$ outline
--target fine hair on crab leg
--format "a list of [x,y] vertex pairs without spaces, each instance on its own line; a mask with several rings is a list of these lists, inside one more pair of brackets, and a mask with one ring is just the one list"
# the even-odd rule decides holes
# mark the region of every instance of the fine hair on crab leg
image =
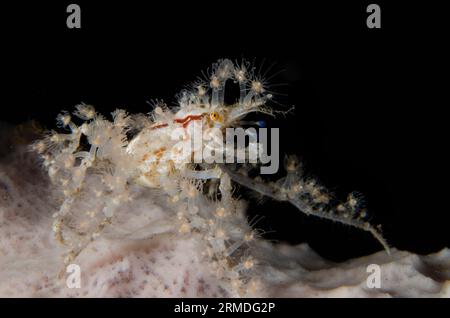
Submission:
[[355,219],[351,219],[350,217],[340,216],[332,211],[334,210],[327,211],[319,209],[314,209],[308,202],[304,201],[298,196],[292,197],[283,193],[278,189],[262,183],[234,171],[225,165],[220,166],[224,173],[228,174],[232,180],[246,187],[271,198],[278,201],[285,201],[290,203],[302,212],[308,215],[312,215],[321,218],[330,220],[344,224],[370,232],[381,244],[388,254],[390,254],[390,250],[389,246],[378,230],[367,222]]
[[378,230],[367,222],[363,222],[358,220],[347,217],[342,217],[335,214],[330,211],[326,212],[322,210],[312,209],[311,206],[304,202],[298,198],[287,198],[285,201],[289,202],[302,212],[308,215],[313,215],[321,218],[330,220],[344,224],[367,231],[371,233],[379,242],[381,244],[388,254],[390,254],[390,250],[389,246],[386,241]]

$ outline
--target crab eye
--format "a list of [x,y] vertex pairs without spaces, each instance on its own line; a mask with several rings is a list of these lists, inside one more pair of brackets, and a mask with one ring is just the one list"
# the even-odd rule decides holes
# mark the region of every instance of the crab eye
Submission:
[[210,115],[211,120],[216,121],[218,121],[220,119],[220,115],[216,112],[211,112]]

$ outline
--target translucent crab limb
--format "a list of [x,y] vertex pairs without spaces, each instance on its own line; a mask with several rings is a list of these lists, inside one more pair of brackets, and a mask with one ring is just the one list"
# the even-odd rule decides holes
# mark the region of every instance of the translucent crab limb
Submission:
[[243,80],[239,82],[240,93],[239,104],[244,104],[244,101],[247,94],[247,91],[245,82]]
[[187,170],[184,174],[184,176],[189,178],[196,179],[206,180],[209,179],[220,179],[220,178],[222,174],[222,170],[218,167],[217,167],[213,169],[202,170],[198,171],[192,170]]
[[370,224],[361,220],[351,218],[338,215],[332,211],[327,211],[313,208],[308,202],[304,201],[301,197],[297,196],[292,197],[287,195],[278,189],[254,180],[237,172],[234,171],[225,165],[221,165],[220,167],[224,173],[230,176],[231,179],[236,182],[265,196],[269,197],[275,200],[289,202],[302,212],[306,214],[330,220],[351,226],[371,233],[376,238],[386,251],[390,255],[390,248],[386,241],[378,230]]

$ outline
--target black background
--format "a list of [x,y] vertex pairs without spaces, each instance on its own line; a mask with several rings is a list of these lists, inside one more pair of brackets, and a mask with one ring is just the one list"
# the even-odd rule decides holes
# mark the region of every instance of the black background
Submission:
[[[50,129],[55,125],[54,119],[61,109],[71,110],[79,102],[89,103],[105,114],[119,107],[134,112],[150,112],[149,100],[160,98],[175,104],[175,94],[219,58],[256,60],[256,65],[273,66],[269,74],[280,73],[273,79],[276,101],[285,105],[295,105],[295,113],[268,123],[280,129],[282,151],[302,156],[308,173],[316,176],[343,199],[349,191],[356,190],[364,194],[374,222],[382,224],[386,238],[392,246],[420,253],[434,252],[449,244],[448,224],[448,208],[440,204],[446,201],[444,168],[446,143],[446,117],[442,114],[449,102],[438,97],[447,87],[444,60],[448,35],[441,26],[445,21],[439,15],[443,8],[430,4],[405,2],[395,5],[377,1],[382,11],[382,29],[367,29],[366,22],[368,1],[317,3],[313,5],[297,4],[292,1],[244,1],[199,2],[165,1],[161,3],[135,1],[101,2],[74,1],[81,6],[82,28],[69,30],[66,26],[66,3],[20,3],[2,6],[1,26],[1,120],[15,124],[35,118]],[[249,213],[264,216],[257,226],[267,231],[267,239],[296,243],[307,242],[322,256],[338,261],[380,250],[380,246],[369,234],[337,224],[305,216],[290,206],[269,201],[261,205],[251,204]]]

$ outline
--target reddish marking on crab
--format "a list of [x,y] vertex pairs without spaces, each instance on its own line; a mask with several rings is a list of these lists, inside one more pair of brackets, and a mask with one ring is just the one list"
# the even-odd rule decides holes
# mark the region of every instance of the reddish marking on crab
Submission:
[[182,124],[183,128],[186,128],[189,124],[191,121],[196,120],[200,120],[202,119],[204,115],[202,114],[200,115],[189,115],[182,119],[175,119],[174,122]]
[[163,154],[166,150],[166,147],[162,147],[159,149],[154,151],[154,153],[158,160],[159,159],[160,159]]
[[[182,127],[185,128],[188,126],[191,121],[196,120],[200,120],[203,118],[204,114],[200,114],[202,115],[189,115],[184,118],[176,119],[174,119],[173,123],[178,123],[182,124]],[[155,124],[149,128],[152,130],[166,127],[169,125],[166,123],[162,123],[158,124]]]
[[163,124],[156,124],[150,127],[151,130],[157,129],[161,128],[166,127],[169,125],[165,123],[161,123]]

